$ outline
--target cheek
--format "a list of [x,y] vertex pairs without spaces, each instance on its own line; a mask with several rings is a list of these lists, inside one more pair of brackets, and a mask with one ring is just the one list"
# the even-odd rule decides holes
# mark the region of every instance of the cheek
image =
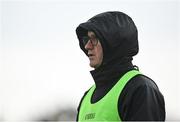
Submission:
[[103,53],[101,53],[100,57],[101,63],[103,59]]
[[95,48],[96,56],[96,61],[99,61],[96,63],[101,63],[103,59],[103,51],[101,45],[98,45],[96,49]]
[[103,52],[102,51],[98,53],[98,59],[101,63],[103,59]]

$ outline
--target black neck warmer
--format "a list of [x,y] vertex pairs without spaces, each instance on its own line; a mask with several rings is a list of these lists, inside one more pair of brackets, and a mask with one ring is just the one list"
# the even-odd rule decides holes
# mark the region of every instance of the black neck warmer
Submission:
[[[106,85],[110,83],[114,84],[118,81],[120,77],[126,73],[128,71],[134,69],[133,64],[132,65],[131,61],[129,61],[126,59],[122,60],[122,61],[111,65],[106,67],[101,67],[96,69],[92,71],[90,71],[91,74],[95,82],[96,86],[96,88],[98,88],[104,85]],[[126,62],[122,62],[124,61],[126,60]]]

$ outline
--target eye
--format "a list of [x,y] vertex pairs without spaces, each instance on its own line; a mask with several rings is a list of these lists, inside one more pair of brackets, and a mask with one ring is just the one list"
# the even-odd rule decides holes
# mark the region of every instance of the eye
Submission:
[[84,45],[86,45],[89,40],[89,37],[85,36],[82,38],[82,40]]
[[99,40],[95,37],[93,38],[91,38],[91,42],[95,47],[97,45],[98,41]]

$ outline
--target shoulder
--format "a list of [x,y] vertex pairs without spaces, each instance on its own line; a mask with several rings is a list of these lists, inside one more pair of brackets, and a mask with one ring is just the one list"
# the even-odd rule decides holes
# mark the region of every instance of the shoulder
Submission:
[[83,100],[87,94],[90,90],[92,87],[93,89],[94,84],[93,86],[88,89],[88,90],[84,92],[84,94],[81,99],[77,108],[77,111],[76,122],[78,119],[80,107],[81,105]]
[[118,105],[118,109],[121,116],[123,120],[164,120],[162,119],[164,116],[164,98],[155,82],[150,78],[144,75],[138,75],[134,77],[126,84],[126,85],[121,93],[119,97]]
[[142,74],[140,74],[136,76],[131,79],[126,85],[124,89],[124,91],[128,89],[129,88],[132,90],[136,90],[134,89],[145,87],[143,88],[148,87],[155,89],[159,90],[157,89],[159,89],[156,83],[150,78],[149,77]]
[[163,94],[161,94],[157,85],[152,79],[144,75],[140,74],[136,76],[129,80],[129,81],[124,88],[121,93],[119,97],[121,101],[119,102],[123,102],[123,99],[125,99],[129,102],[131,102],[131,101],[135,96],[139,97],[143,95],[148,97],[149,96],[152,94],[159,94],[160,96]]
[[133,96],[138,93],[142,94],[146,92],[149,89],[157,90],[158,92],[158,87],[154,81],[150,78],[144,75],[140,74],[138,75],[137,75],[128,81],[128,82],[123,89],[119,97],[120,99],[120,104],[122,101],[122,105],[123,104],[127,102],[123,102],[125,98],[127,100],[125,101],[132,99]]
[[84,92],[84,94],[81,99],[79,103],[79,105],[77,109],[79,112],[79,109],[81,105],[83,100],[89,91],[95,87],[95,85],[92,85],[88,90]]

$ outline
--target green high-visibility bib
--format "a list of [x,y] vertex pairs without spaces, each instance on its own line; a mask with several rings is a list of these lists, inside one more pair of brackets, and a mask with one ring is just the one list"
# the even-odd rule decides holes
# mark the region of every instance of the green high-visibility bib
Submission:
[[84,98],[81,104],[79,112],[78,121],[83,121],[81,122],[88,121],[121,121],[121,119],[118,112],[118,100],[121,93],[123,89],[129,80],[135,76],[142,73],[136,70],[132,70],[123,75],[120,79],[106,95],[101,99],[97,102],[95,103],[91,103],[91,98],[94,91],[96,87],[94,84]]

